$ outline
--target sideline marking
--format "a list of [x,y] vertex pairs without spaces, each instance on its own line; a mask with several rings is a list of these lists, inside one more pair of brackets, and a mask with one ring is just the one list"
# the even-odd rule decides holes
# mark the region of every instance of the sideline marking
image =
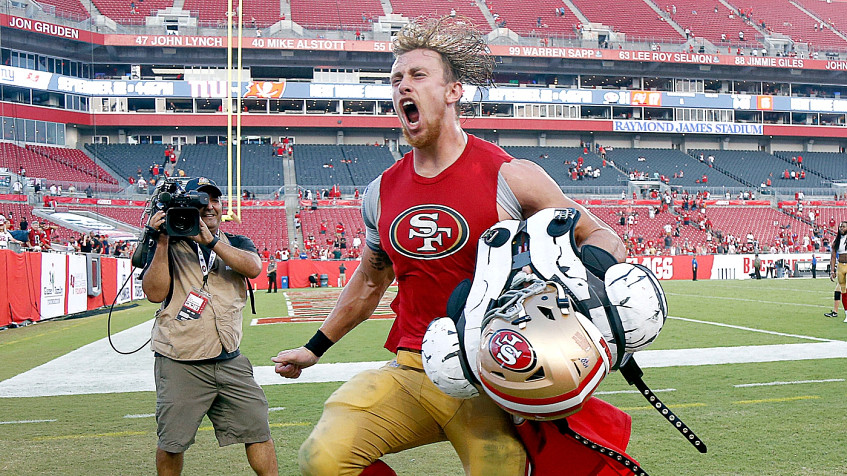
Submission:
[[135,419],[140,418],[144,418],[155,417],[155,413],[151,413],[149,414],[128,414],[123,417],[124,418]]
[[[603,395],[624,394],[641,394],[641,392],[637,390],[622,390],[620,391],[610,391],[594,392],[593,395]],[[653,393],[668,392],[672,392],[677,390],[673,388],[668,388],[666,389],[662,389],[652,390]]]
[[[0,347],[3,347],[31,340],[42,337],[48,335],[56,333],[64,332],[68,330],[82,325],[86,323],[84,320],[79,322],[60,329],[56,329],[46,330],[44,332],[27,336],[12,340],[0,343]],[[42,322],[41,321],[31,324],[32,325],[38,324]]]
[[[686,408],[697,407],[701,407],[708,406],[704,403],[689,403],[687,404],[682,404],[666,405],[669,409]],[[652,410],[656,409],[652,406],[639,406],[637,407],[618,407],[622,411],[647,410]]]
[[124,431],[120,432],[115,432],[91,434],[73,434],[69,435],[47,436],[35,437],[32,441],[47,441],[71,439],[102,438],[100,437],[130,436],[137,436],[152,433],[145,431]]
[[270,407],[268,411],[271,412],[285,410],[285,407]]
[[673,319],[696,323],[713,325],[717,326],[762,333],[787,337],[791,337],[817,341],[822,342],[839,342],[836,340],[819,338],[815,337],[784,333],[759,329],[716,322],[708,321],[672,316],[668,316],[668,318]]
[[[155,434],[155,431],[123,431],[121,432],[100,433],[92,434],[74,434],[51,436],[41,436],[32,438],[32,441],[51,441],[56,440],[79,439],[97,438],[106,437],[137,436],[151,434]],[[306,422],[293,422],[291,423],[270,423],[269,427],[281,427],[310,426],[314,423]],[[198,427],[198,431],[212,431],[215,429],[211,426]],[[47,421],[56,421],[54,420],[44,420]]]
[[9,421],[4,421],[0,422],[0,425],[13,424],[20,424],[37,423],[50,422],[54,422],[58,421],[55,419],[44,419],[42,420],[31,420]]
[[802,400],[816,399],[820,399],[820,396],[812,395],[806,396],[800,396],[780,398],[761,399],[736,401],[732,402],[736,404],[752,404],[761,403],[784,402]]
[[733,386],[737,388],[747,387],[768,386],[783,385],[800,384],[815,383],[838,382],[844,382],[846,379],[824,379],[820,380],[812,380],[790,381],[779,381],[763,383],[757,383],[739,384]]
[[288,317],[289,316],[295,316],[294,309],[292,304],[292,300],[289,295],[288,291],[284,291],[286,292],[283,292],[283,296],[285,299],[287,310]]
[[670,292],[665,294],[667,295],[702,298],[713,299],[718,299],[735,301],[754,302],[754,303],[782,305],[819,308],[829,308],[830,306],[819,305],[788,302],[780,302],[759,300],[733,297],[713,296],[698,294],[694,294],[674,293]]

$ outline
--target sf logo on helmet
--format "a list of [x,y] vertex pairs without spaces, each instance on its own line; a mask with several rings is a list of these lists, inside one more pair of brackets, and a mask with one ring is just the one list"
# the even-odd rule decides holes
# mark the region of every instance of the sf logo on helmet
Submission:
[[533,365],[535,361],[534,351],[528,341],[519,333],[506,329],[501,329],[492,336],[489,342],[489,351],[493,358],[504,368],[518,372],[529,370]]
[[389,233],[392,245],[397,251],[405,256],[420,259],[435,259],[451,255],[461,249],[468,240],[468,226],[466,220],[457,212],[451,208],[440,205],[420,205],[411,208],[402,213],[392,222]]

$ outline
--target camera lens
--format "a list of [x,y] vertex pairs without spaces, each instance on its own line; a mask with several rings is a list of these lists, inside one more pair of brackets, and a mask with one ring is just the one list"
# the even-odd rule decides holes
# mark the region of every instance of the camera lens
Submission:
[[184,232],[188,230],[192,227],[193,223],[190,219],[191,218],[182,214],[176,214],[171,217],[171,227],[175,230],[180,232]]
[[167,213],[165,225],[167,234],[171,236],[193,236],[199,234],[200,230],[200,217],[198,208],[179,207],[169,209]]

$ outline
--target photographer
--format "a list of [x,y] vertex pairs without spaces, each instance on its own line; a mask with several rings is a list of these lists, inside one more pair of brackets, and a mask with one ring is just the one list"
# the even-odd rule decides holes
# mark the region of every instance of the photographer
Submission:
[[242,310],[246,303],[247,278],[256,278],[261,271],[261,264],[253,243],[248,237],[219,233],[222,215],[221,192],[214,182],[204,177],[187,182],[185,192],[206,192],[209,196],[208,203],[200,208],[200,233],[194,236],[171,238],[165,232],[166,212],[158,210],[150,217],[149,226],[158,232],[154,248],[150,250],[143,278],[143,289],[151,302],[162,302],[152,330],[152,348],[155,353],[154,371],[157,395],[156,417],[159,437],[156,458],[158,474],[181,474],[184,453],[193,441],[204,414],[212,421],[219,444],[245,443],[248,462],[259,475],[278,474],[275,450],[269,431],[267,398],[253,377],[251,362],[238,351],[242,333]]

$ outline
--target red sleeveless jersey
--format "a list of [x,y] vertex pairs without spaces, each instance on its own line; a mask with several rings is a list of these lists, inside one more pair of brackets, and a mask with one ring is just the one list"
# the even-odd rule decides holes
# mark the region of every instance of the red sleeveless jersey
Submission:
[[412,151],[383,174],[380,185],[380,200],[381,210],[378,225],[381,246],[391,259],[398,284],[398,294],[391,306],[397,316],[384,347],[394,352],[400,347],[419,350],[428,324],[435,318],[445,316],[448,298],[459,282],[473,277],[478,239],[484,231],[498,221],[496,200],[498,173],[502,164],[511,160],[511,156],[495,145],[468,134],[468,142],[463,153],[454,164],[433,178],[422,177],[415,172]]

